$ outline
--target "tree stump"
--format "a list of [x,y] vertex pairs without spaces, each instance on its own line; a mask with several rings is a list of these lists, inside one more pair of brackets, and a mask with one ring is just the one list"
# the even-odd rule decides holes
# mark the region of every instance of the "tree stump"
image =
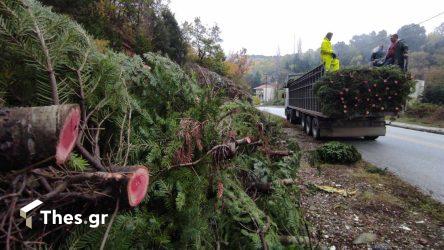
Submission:
[[0,108],[0,171],[23,168],[49,158],[54,157],[57,164],[62,164],[68,159],[77,139],[80,120],[80,110],[78,105],[59,105],[36,107],[4,108]]

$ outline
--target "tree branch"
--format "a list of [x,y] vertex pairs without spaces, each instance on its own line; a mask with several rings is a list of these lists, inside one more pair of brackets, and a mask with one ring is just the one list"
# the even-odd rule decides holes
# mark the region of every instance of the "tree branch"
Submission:
[[49,75],[52,92],[52,96],[53,104],[57,105],[60,103],[59,98],[57,87],[57,82],[56,80],[54,68],[46,42],[42,32],[32,11],[30,7],[31,6],[28,6],[26,2],[22,1],[25,6],[27,11],[31,17],[33,21],[34,26],[35,30],[34,30],[38,38],[43,51],[44,55],[46,59],[46,69]]

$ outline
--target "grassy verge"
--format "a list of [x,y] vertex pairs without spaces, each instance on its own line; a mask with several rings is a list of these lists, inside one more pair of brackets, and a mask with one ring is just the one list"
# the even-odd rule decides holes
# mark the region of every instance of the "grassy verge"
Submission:
[[411,124],[423,126],[435,127],[444,128],[444,120],[436,121],[431,121],[427,118],[420,118],[404,116],[401,116],[394,121],[399,122]]

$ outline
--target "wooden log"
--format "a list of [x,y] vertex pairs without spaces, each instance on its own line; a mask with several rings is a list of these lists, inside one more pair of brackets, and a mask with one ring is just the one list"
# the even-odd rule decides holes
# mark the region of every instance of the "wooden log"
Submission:
[[[149,169],[144,166],[128,166],[124,167],[113,167],[110,172],[92,172],[75,175],[67,178],[67,180],[70,184],[77,183],[88,180],[97,181],[98,183],[105,184],[104,186],[111,187],[114,191],[118,191],[120,193],[120,197],[122,204],[126,204],[131,207],[134,207],[139,205],[146,195],[149,185]],[[117,182],[117,185],[112,184]]]
[[292,155],[292,152],[290,151],[276,151],[264,148],[263,147],[262,151],[269,156],[273,158],[276,158],[288,156]]
[[[67,175],[59,176],[53,172],[43,168],[32,170],[32,173],[49,179],[53,182],[59,183],[56,188],[42,198],[44,200],[51,198],[72,197],[76,198],[88,197],[88,199],[92,197],[102,198],[111,196],[120,199],[122,205],[132,207],[138,206],[145,197],[148,190],[150,180],[148,167],[143,166],[128,166],[124,167],[112,167],[110,172],[94,172],[72,173]],[[97,195],[90,194],[91,190],[97,191]],[[105,192],[103,190],[110,190]]]
[[126,203],[131,207],[135,207],[139,205],[145,197],[148,190],[149,182],[149,171],[146,167],[142,166],[133,166],[129,167],[118,168],[126,177],[123,181],[124,185],[121,190],[121,196]]
[[23,168],[31,165],[43,160],[54,157],[57,164],[62,164],[67,160],[75,144],[78,134],[80,119],[80,110],[78,105],[59,105],[36,107],[6,108],[0,108],[0,171]]

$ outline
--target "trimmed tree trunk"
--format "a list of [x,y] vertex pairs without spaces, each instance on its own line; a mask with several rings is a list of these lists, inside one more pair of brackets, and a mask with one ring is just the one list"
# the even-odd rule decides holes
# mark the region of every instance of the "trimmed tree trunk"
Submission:
[[54,156],[57,164],[62,164],[68,159],[77,139],[80,120],[80,110],[78,105],[55,105],[51,106],[12,108],[0,108],[0,171],[23,168]]
[[125,184],[121,186],[121,200],[126,202],[131,207],[135,207],[139,205],[142,201],[146,195],[148,189],[149,183],[149,171],[146,167],[142,166],[132,166],[130,167],[117,168],[119,171],[125,175],[125,179],[123,179],[122,183]]
[[66,178],[69,183],[76,183],[81,182],[87,180],[96,181],[99,183],[118,183],[115,187],[111,187],[120,193],[120,197],[122,204],[126,204],[132,207],[138,206],[144,198],[147,192],[149,184],[149,170],[144,166],[127,166],[125,167],[115,167],[111,169],[111,172],[97,172],[85,173]]
[[[143,166],[128,166],[124,167],[113,167],[110,172],[85,172],[76,174],[58,175],[44,168],[38,168],[31,171],[38,176],[47,178],[58,185],[41,199],[45,200],[70,199],[74,199],[79,198],[97,200],[110,197],[120,199],[121,203],[124,207],[135,207],[139,205],[146,195],[149,185],[150,180],[148,167]],[[90,193],[92,189],[97,193]]]

